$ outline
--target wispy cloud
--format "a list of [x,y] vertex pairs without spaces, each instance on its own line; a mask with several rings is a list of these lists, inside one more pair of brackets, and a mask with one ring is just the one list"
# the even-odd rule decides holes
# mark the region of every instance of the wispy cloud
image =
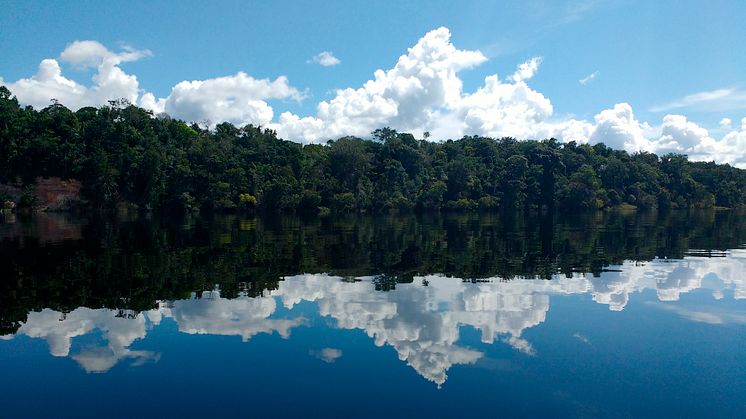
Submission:
[[315,63],[325,67],[335,66],[341,63],[341,60],[334,56],[332,52],[328,51],[324,51],[312,57],[312,58],[309,62]]
[[550,37],[558,30],[564,26],[572,24],[582,20],[589,14],[596,10],[614,4],[608,0],[579,0],[567,2],[541,1],[522,2],[523,13],[526,18],[526,24],[530,29],[521,34],[521,37],[509,37],[497,38],[492,43],[480,46],[479,50],[489,58],[512,54],[529,49],[543,39]]
[[683,97],[666,103],[651,107],[649,111],[656,112],[664,112],[677,109],[687,108],[703,110],[716,111],[746,109],[746,91],[734,88],[722,88],[713,90],[698,92]]
[[579,333],[579,332],[575,332],[577,333],[573,334],[573,337],[584,343],[589,345],[591,344],[589,339],[585,336]]
[[587,76],[579,80],[579,83],[584,86],[597,77],[600,73],[599,71],[594,71],[594,72]]
[[581,19],[584,15],[598,7],[601,4],[605,1],[597,0],[580,0],[582,1],[573,2],[566,4],[557,16],[553,26],[558,26],[575,22]]
[[737,310],[732,310],[709,307],[691,308],[686,308],[681,306],[655,302],[650,302],[650,304],[661,309],[672,312],[690,320],[697,322],[711,324],[742,324],[746,323],[746,312]]
[[318,350],[310,350],[309,354],[327,363],[332,363],[342,356],[343,353],[342,350],[334,348],[327,348],[329,347]]

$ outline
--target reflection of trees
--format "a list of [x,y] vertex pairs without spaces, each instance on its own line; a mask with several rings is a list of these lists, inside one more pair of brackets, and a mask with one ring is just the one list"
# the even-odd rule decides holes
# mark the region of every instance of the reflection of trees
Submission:
[[0,333],[12,333],[30,311],[52,308],[65,313],[80,307],[126,309],[137,312],[154,308],[158,300],[179,300],[190,296],[192,292],[220,288],[222,297],[232,298],[242,293],[253,297],[277,288],[280,277],[306,272],[324,272],[347,277],[378,275],[376,289],[393,290],[399,283],[411,283],[416,276],[438,273],[475,282],[482,278],[495,277],[505,280],[524,277],[549,279],[558,273],[569,277],[576,273],[600,274],[607,267],[628,260],[648,261],[656,256],[678,258],[692,248],[708,250],[736,247],[746,241],[746,221],[736,213],[676,213],[665,216],[650,214],[599,213],[562,219],[547,216],[505,217],[485,215],[322,218],[309,220],[293,218],[243,220],[227,216],[181,223],[143,220],[92,220],[82,225],[80,239],[66,241],[61,247],[36,241],[32,219],[26,233],[15,229],[0,240]]
[[[484,344],[502,342],[529,356],[537,354],[526,331],[546,322],[552,295],[589,294],[596,303],[607,305],[611,311],[623,310],[633,295],[648,289],[655,290],[660,301],[676,301],[683,294],[699,288],[709,289],[715,299],[725,298],[726,292],[736,298],[746,298],[746,282],[742,275],[746,267],[746,250],[737,249],[720,258],[689,257],[683,260],[656,259],[648,263],[626,262],[597,276],[591,274],[555,275],[552,280],[487,278],[473,280],[437,275],[418,276],[410,283],[394,283],[391,276],[342,277],[325,274],[306,274],[284,277],[276,289],[254,298],[243,293],[235,298],[224,298],[218,290],[195,293],[188,299],[159,302],[156,308],[143,312],[121,309],[98,309],[80,308],[64,313],[47,309],[29,314],[16,333],[46,340],[53,356],[71,356],[88,372],[104,372],[127,358],[135,365],[159,359],[157,353],[130,349],[131,345],[168,317],[175,322],[180,333],[209,335],[236,336],[246,341],[259,334],[277,334],[286,339],[293,329],[307,324],[307,320],[293,309],[301,302],[312,302],[319,316],[333,319],[336,328],[364,331],[376,346],[389,346],[395,350],[399,358],[423,377],[439,385],[447,381],[447,373],[451,366],[476,363],[483,355],[479,348],[466,347],[461,340],[461,327],[468,326],[478,331]],[[685,305],[665,305],[666,309],[691,320],[711,323],[746,322],[742,314],[716,310],[692,311]],[[105,344],[77,352],[72,344],[73,338],[92,333],[97,330],[102,333]],[[281,304],[287,309],[277,312]]]

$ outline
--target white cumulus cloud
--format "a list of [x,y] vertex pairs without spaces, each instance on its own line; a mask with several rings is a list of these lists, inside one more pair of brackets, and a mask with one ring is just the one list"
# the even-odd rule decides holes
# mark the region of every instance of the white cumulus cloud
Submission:
[[316,116],[302,117],[286,112],[281,115],[276,127],[280,135],[306,142],[312,142],[344,135],[368,135],[373,129],[388,125],[404,130],[413,130],[429,129],[439,110],[457,102],[461,96],[462,82],[457,76],[458,71],[473,67],[486,61],[486,57],[479,51],[458,50],[450,41],[450,32],[447,28],[441,27],[426,34],[400,58],[392,69],[375,71],[374,77],[358,89],[348,88],[339,90],[333,99],[318,104]]
[[341,63],[341,60],[334,56],[332,52],[328,51],[324,51],[312,57],[311,62],[318,64],[325,67],[335,66]]
[[[155,102],[154,111],[164,111],[173,116],[189,121],[206,122],[210,125],[226,121],[241,126],[251,123],[255,125],[268,125],[273,117],[273,108],[265,101],[271,99],[285,99],[302,100],[303,94],[290,85],[286,77],[281,76],[274,80],[264,79],[255,79],[242,71],[232,76],[221,77],[205,80],[183,81],[173,87],[168,97]],[[147,95],[143,100],[150,102],[152,97]]]
[[686,154],[694,161],[715,161],[721,163],[727,163],[739,167],[746,167],[746,130],[742,125],[741,130],[732,130],[719,140],[712,137],[708,130],[689,120],[683,115],[666,115],[663,119],[660,137],[652,142],[652,150],[660,154],[671,152]]
[[[524,62],[510,79],[517,80],[513,83],[501,82],[496,74],[487,77],[483,86],[473,93],[465,96],[453,106],[459,120],[463,121],[464,127],[464,134],[468,132],[499,137],[508,136],[519,138],[533,138],[537,127],[551,116],[553,109],[551,102],[540,93],[530,88],[524,81],[532,74],[534,70],[526,70]],[[534,58],[531,63],[539,63]]]
[[388,125],[400,130],[416,132],[431,131],[435,138],[463,135],[468,132],[479,134],[525,135],[529,132],[528,125],[544,121],[553,111],[548,99],[525,84],[536,72],[541,61],[541,57],[534,57],[519,66],[516,72],[503,83],[496,74],[486,78],[484,86],[471,94],[464,94],[458,72],[484,63],[488,59],[479,51],[461,50],[452,45],[450,32],[445,26],[427,33],[399,59],[394,67],[388,70],[376,70],[373,78],[356,89],[350,88],[338,90],[335,98],[318,104],[316,116],[303,117],[287,112],[281,115],[275,127],[282,136],[304,142],[313,142],[345,135],[367,135],[374,129]]
[[594,117],[596,124],[595,129],[589,140],[593,143],[603,143],[611,147],[618,149],[623,149],[632,152],[651,149],[650,143],[646,138],[645,132],[650,130],[650,126],[637,120],[630,105],[626,103],[620,103],[611,108],[602,111]]
[[91,86],[85,86],[63,76],[59,61],[53,57],[42,60],[35,75],[6,84],[8,88],[13,92],[21,103],[39,108],[48,106],[53,98],[66,106],[76,109],[86,106],[99,106],[109,101],[123,98],[135,103],[140,95],[139,83],[136,76],[125,73],[119,66],[123,62],[134,61],[151,54],[148,50],[140,51],[128,47],[121,53],[113,53],[96,41],[76,41],[66,47],[60,55],[59,60],[78,68],[95,68],[96,72],[93,77]]
[[[120,67],[122,63],[131,62],[152,55],[149,50],[138,50],[125,46],[121,52],[115,53],[96,41],[85,40],[72,42],[60,53],[59,60],[52,58],[42,60],[36,75],[6,84],[22,104],[42,108],[49,105],[52,98],[74,110],[87,106],[102,106],[111,100],[124,99],[157,113],[166,112],[175,117],[191,122],[208,122],[210,126],[225,121],[240,125],[250,124],[261,125],[269,124],[274,116],[272,108],[266,101],[276,99],[303,100],[304,93],[291,86],[287,78],[281,75],[274,80],[254,78],[241,71],[234,75],[203,80],[183,81],[175,85],[167,97],[158,99],[154,94],[141,89],[137,77],[127,73]],[[63,76],[60,61],[78,69],[95,68],[89,87]]]
[[153,55],[149,50],[137,50],[128,46],[123,46],[124,51],[114,54],[97,41],[87,40],[81,41],[77,40],[70,44],[65,49],[60,55],[60,59],[63,61],[80,68],[97,68],[103,60],[111,60],[117,64],[134,61]]
[[527,80],[533,77],[542,61],[541,57],[535,57],[519,65],[518,70],[509,78],[516,82]]

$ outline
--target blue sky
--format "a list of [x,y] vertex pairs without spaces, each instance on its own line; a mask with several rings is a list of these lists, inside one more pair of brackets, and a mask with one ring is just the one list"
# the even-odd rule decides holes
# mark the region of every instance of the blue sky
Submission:
[[[43,107],[54,96],[71,108],[105,102],[106,95],[120,95],[142,105],[182,118],[215,124],[220,119],[273,126],[284,137],[303,142],[320,141],[347,133],[362,135],[378,124],[415,132],[431,131],[436,139],[466,134],[505,135],[530,138],[548,136],[583,142],[603,141],[632,151],[685,152],[696,158],[746,165],[746,156],[727,157],[746,148],[746,134],[740,119],[746,116],[746,2],[737,1],[579,1],[563,2],[421,1],[393,2],[347,1],[197,2],[61,2],[5,1],[0,19],[0,76],[22,103]],[[372,86],[364,87],[377,70],[395,70],[400,56],[418,44],[424,52]],[[537,67],[520,80],[510,79],[520,64],[532,61]],[[340,62],[324,67],[312,58],[327,50]],[[462,61],[449,56],[431,62],[429,56],[462,52],[480,54]],[[120,78],[118,86],[97,86],[96,76]],[[488,76],[496,74],[492,90],[476,95]],[[47,66],[42,75],[38,69],[43,59],[54,59],[59,68]],[[214,83],[174,87],[181,82],[207,81],[229,76]],[[106,60],[116,68],[112,74],[100,70]],[[96,41],[78,45],[66,55],[62,53],[76,41]],[[340,97],[336,89],[362,89]],[[324,100],[331,106],[323,112],[318,104]],[[436,76],[416,71],[435,68]],[[142,101],[149,92],[154,101]]]

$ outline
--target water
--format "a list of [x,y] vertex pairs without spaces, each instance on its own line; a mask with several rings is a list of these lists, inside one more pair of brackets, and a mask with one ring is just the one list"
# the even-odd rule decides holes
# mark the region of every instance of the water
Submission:
[[55,416],[136,417],[171,416],[435,417],[476,416],[591,417],[743,417],[746,395],[746,217],[734,212],[666,215],[611,213],[571,217],[417,216],[253,219],[222,217],[169,220],[136,218],[115,220],[81,219],[42,214],[26,219],[6,218],[0,229],[0,393],[3,417]]

